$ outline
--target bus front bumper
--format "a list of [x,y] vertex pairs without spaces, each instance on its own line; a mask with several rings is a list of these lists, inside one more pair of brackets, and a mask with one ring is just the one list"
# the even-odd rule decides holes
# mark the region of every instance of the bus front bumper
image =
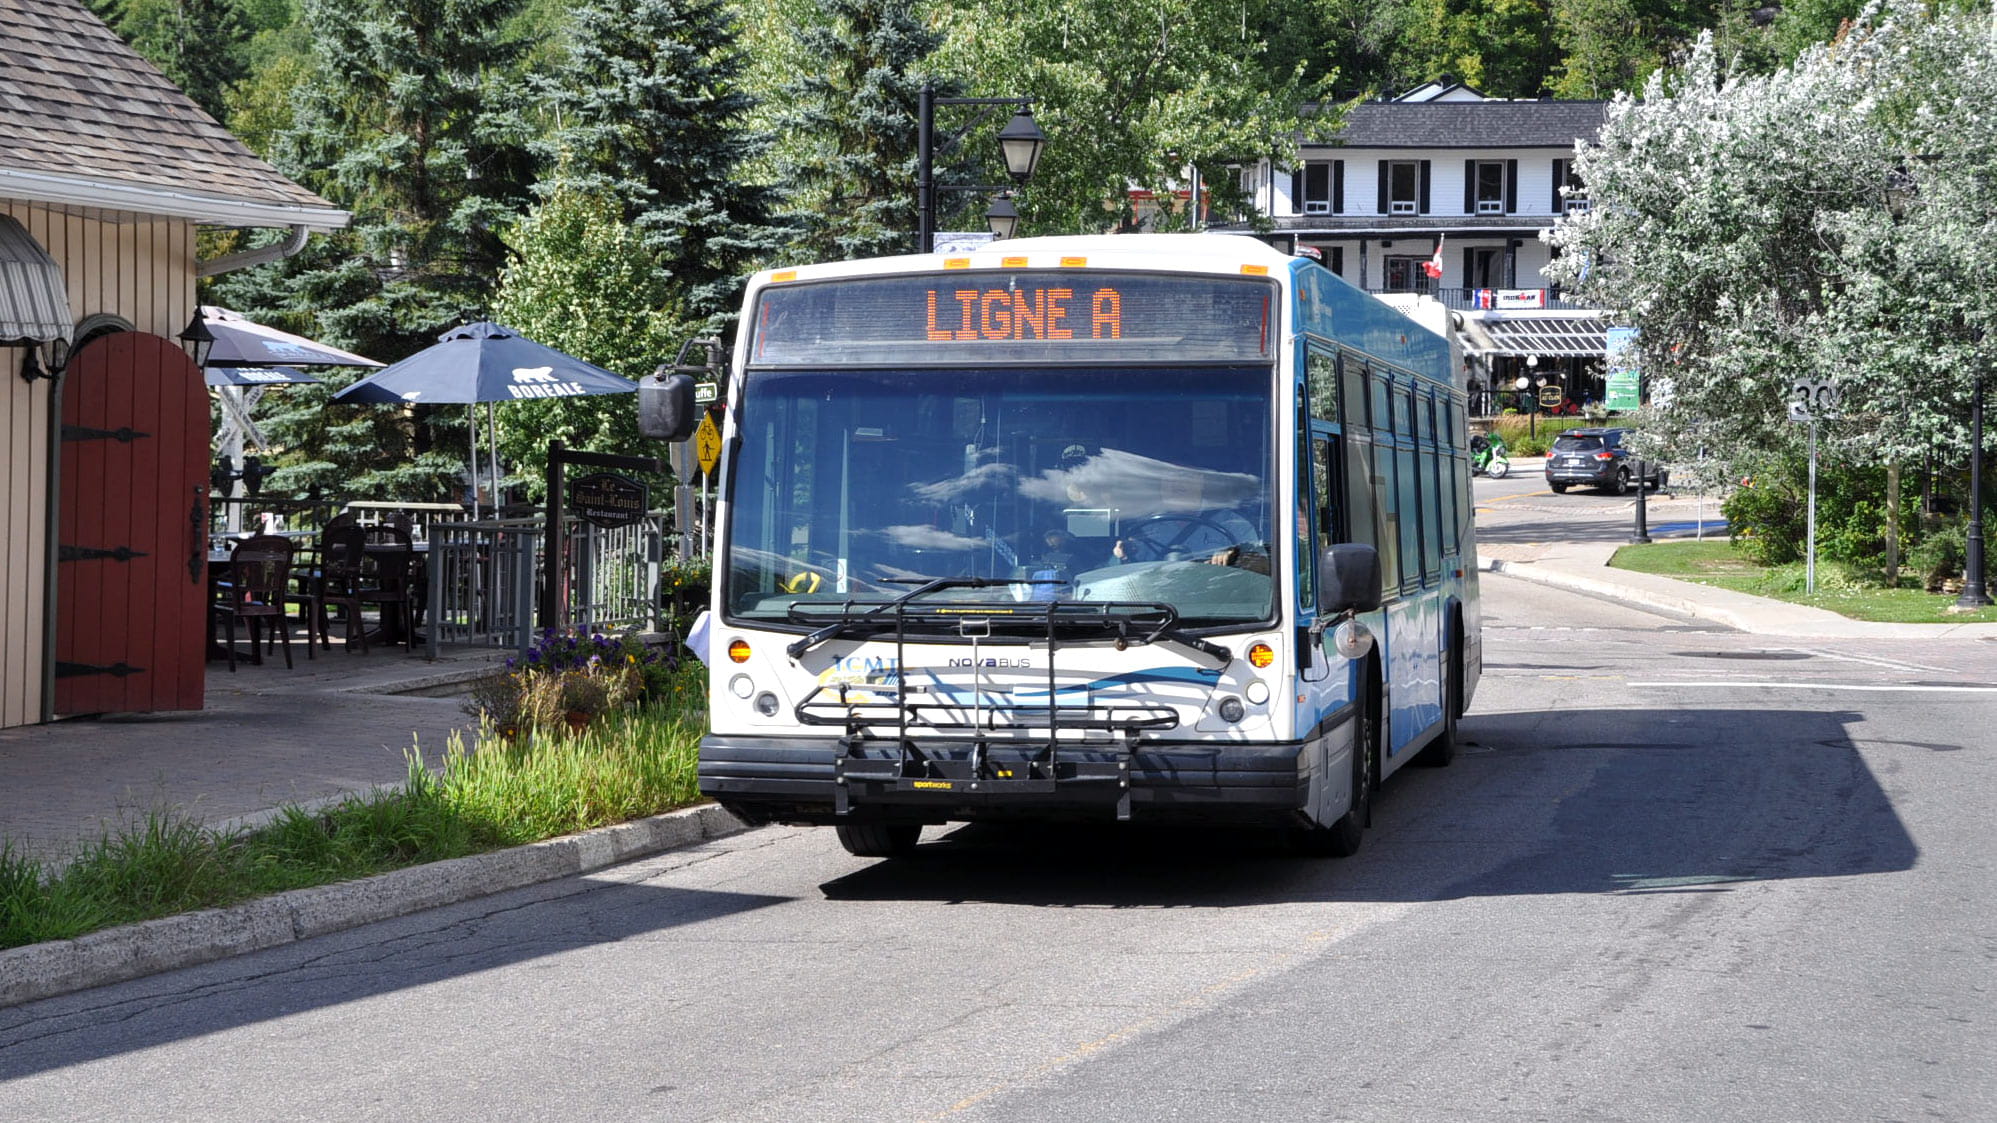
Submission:
[[922,741],[914,754],[898,751],[892,741],[863,743],[854,751],[835,738],[784,738],[710,734],[701,741],[698,775],[701,792],[750,820],[822,824],[867,819],[929,822],[1025,818],[1142,818],[1148,821],[1287,822],[1305,805],[1310,779],[1302,743],[1227,744],[1146,742],[1133,751],[1113,746],[1060,746],[1050,765],[1043,745],[978,745],[969,741]]

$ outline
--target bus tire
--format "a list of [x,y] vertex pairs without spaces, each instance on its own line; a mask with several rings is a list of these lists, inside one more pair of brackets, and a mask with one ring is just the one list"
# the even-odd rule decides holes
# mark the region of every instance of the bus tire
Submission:
[[1459,621],[1451,620],[1451,647],[1445,662],[1445,680],[1442,700],[1444,719],[1441,731],[1414,759],[1413,763],[1425,767],[1448,767],[1455,758],[1459,744],[1459,720],[1463,707],[1462,635]]
[[1312,826],[1301,828],[1296,833],[1296,848],[1305,855],[1312,857],[1350,857],[1360,849],[1365,829],[1370,825],[1372,796],[1377,774],[1375,766],[1379,736],[1379,695],[1377,686],[1372,686],[1355,720],[1352,759],[1352,799],[1346,812],[1329,826]]
[[913,851],[919,839],[922,827],[919,823],[873,823],[837,824],[835,829],[839,842],[853,857],[888,858],[905,856]]

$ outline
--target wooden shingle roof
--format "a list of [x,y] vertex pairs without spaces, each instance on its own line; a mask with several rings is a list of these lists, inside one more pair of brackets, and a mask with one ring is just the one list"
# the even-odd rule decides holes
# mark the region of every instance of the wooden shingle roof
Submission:
[[1604,123],[1608,102],[1588,100],[1547,100],[1525,101],[1491,100],[1481,101],[1371,102],[1355,105],[1346,113],[1341,130],[1329,141],[1334,145],[1357,148],[1570,148],[1579,141],[1593,142]]
[[7,44],[5,65],[0,67],[0,196],[146,210],[218,223],[294,222],[321,228],[343,226],[346,214],[264,162],[99,20],[78,0],[0,0],[0,41]]

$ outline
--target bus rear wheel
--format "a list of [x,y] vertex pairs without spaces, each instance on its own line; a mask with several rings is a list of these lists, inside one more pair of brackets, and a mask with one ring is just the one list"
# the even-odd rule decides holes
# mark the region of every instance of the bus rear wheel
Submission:
[[913,823],[856,823],[836,825],[835,830],[841,845],[852,855],[857,857],[886,858],[905,856],[913,851],[919,839],[922,825]]
[[1459,744],[1459,720],[1463,707],[1462,639],[1460,625],[1451,624],[1451,648],[1444,660],[1446,672],[1442,701],[1444,713],[1443,727],[1435,738],[1414,759],[1413,763],[1426,767],[1446,767],[1454,761]]

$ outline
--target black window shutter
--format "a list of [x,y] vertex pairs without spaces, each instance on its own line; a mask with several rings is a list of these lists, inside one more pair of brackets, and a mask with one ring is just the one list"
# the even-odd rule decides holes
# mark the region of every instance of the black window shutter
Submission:
[[1377,212],[1385,215],[1389,210],[1389,165],[1387,161],[1382,160],[1378,162],[1378,179]]
[[1303,194],[1304,184],[1304,173],[1302,165],[1291,170],[1290,181],[1290,196],[1292,213],[1302,214],[1305,210]]
[[1475,203],[1477,162],[1473,160],[1465,160],[1464,165],[1464,196],[1463,213],[1468,215],[1477,213]]
[[1332,173],[1331,200],[1333,213],[1338,214],[1344,212],[1343,188],[1344,160],[1335,160],[1331,162]]
[[1426,215],[1430,212],[1431,160],[1422,160],[1419,164],[1419,192],[1418,213]]
[[1344,249],[1341,245],[1330,249],[1330,268],[1336,274],[1342,276],[1344,267]]
[[1506,213],[1515,213],[1518,209],[1518,189],[1517,185],[1518,169],[1518,160],[1509,158],[1506,162],[1506,188],[1505,209]]
[[1563,159],[1553,159],[1552,164],[1552,194],[1551,211],[1555,214],[1560,214],[1564,208],[1562,189],[1565,184],[1567,160]]
[[1467,247],[1463,252],[1463,284],[1465,288],[1479,287],[1473,273],[1473,269],[1475,257],[1475,250]]

